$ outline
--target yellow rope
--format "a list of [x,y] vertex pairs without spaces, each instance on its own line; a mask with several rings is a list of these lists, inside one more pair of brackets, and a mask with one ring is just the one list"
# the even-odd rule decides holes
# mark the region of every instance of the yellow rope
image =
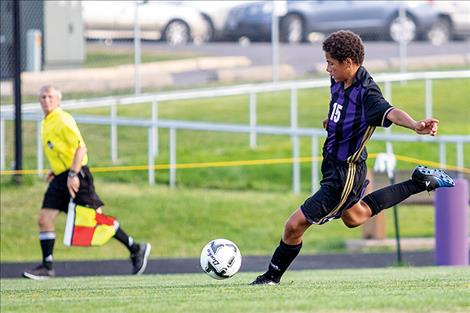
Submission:
[[[321,160],[321,157],[300,157],[298,158],[281,158],[273,159],[251,160],[228,161],[210,162],[190,163],[174,164],[176,165],[166,164],[152,165],[149,169],[158,170],[163,170],[173,168],[180,169],[203,168],[228,167],[261,165],[286,164],[290,164],[296,162],[303,163]],[[94,172],[136,171],[148,170],[150,166],[146,165],[132,165],[128,166],[95,167],[90,169]],[[409,163],[425,165],[435,167],[443,166],[438,162],[428,161],[410,157],[398,155],[395,156],[397,160]],[[20,174],[24,175],[45,173],[49,170],[28,169],[24,170],[6,170],[0,171],[0,175],[11,175]],[[444,168],[470,174],[470,168],[461,167],[445,164]],[[370,154],[369,158],[375,158],[378,154]]]

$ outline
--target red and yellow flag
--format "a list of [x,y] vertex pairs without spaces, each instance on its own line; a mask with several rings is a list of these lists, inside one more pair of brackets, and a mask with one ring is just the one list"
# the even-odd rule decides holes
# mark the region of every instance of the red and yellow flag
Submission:
[[71,201],[68,209],[68,213],[64,235],[64,244],[67,246],[100,246],[106,243],[115,235],[116,231],[119,227],[118,221],[113,217],[98,213],[94,209],[85,207],[78,205]]

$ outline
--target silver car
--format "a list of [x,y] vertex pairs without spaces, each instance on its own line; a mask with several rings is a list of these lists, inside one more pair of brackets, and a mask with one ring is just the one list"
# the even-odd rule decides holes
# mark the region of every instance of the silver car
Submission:
[[208,34],[208,24],[202,16],[196,9],[175,3],[159,1],[82,1],[83,12],[84,32],[86,38],[93,39],[126,39],[134,37],[135,11],[137,4],[139,7],[138,16],[141,38],[151,40],[164,40],[171,44],[184,44],[190,41],[199,42],[206,41]]
[[446,29],[448,33],[441,37],[435,36],[436,44],[442,43],[452,38],[462,39],[470,37],[470,2],[466,1],[433,1],[429,3],[439,12],[439,23],[442,24],[443,29]]

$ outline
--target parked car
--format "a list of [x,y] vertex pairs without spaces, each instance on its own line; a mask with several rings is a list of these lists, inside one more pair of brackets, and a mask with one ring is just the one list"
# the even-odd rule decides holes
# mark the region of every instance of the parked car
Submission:
[[[362,1],[340,0],[334,1],[317,0],[313,1],[287,1],[287,13],[280,17],[280,37],[282,41],[294,43],[307,40],[309,34],[313,32],[327,34],[340,29],[348,29],[357,33],[366,38],[373,38],[398,41],[403,30],[411,40],[418,39],[430,39],[429,36],[446,36],[447,31],[442,24],[438,23],[439,17],[437,10],[426,1]],[[265,40],[270,38],[271,32],[271,20],[272,2],[263,1],[263,2],[250,3],[231,9],[225,28],[226,34],[234,39],[244,36],[256,40]],[[400,5],[404,7],[406,14],[404,21],[400,21],[399,16]]]
[[[448,35],[442,38],[436,37],[435,36],[435,40],[440,40],[444,42],[448,39],[453,38],[458,39],[462,39],[470,37],[470,2],[466,1],[430,1],[430,3],[439,13],[439,23],[441,23],[443,28],[448,29]],[[440,44],[437,41],[436,44]]]
[[182,1],[178,1],[183,5],[190,6],[199,10],[207,22],[209,26],[208,33],[208,40],[220,40],[224,39],[224,27],[226,23],[229,13],[231,9],[242,4],[246,3],[246,1],[235,0],[225,1],[196,0],[191,1],[186,0]]
[[151,40],[164,40],[172,44],[184,44],[192,40],[196,42],[201,42],[206,40],[208,35],[208,24],[198,10],[193,8],[169,2],[157,1],[140,2],[138,4],[134,1],[82,1],[83,12],[84,32],[86,38],[95,39],[119,39],[134,38],[135,6],[139,4],[139,12],[138,17],[140,28],[140,34],[141,38]]

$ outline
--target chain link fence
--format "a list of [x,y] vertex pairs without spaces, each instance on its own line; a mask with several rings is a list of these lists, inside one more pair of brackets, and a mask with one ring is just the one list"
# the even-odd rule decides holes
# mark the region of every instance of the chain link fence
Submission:
[[[19,1],[20,9],[20,18],[21,58],[21,71],[41,70],[43,50],[41,40],[41,35],[44,31],[43,5],[43,1]],[[13,6],[14,0],[6,0],[0,2],[1,16],[0,23],[1,27],[0,36],[0,74],[2,80],[12,79],[14,71],[14,64],[13,60],[14,54],[14,38],[13,34],[14,26]]]

